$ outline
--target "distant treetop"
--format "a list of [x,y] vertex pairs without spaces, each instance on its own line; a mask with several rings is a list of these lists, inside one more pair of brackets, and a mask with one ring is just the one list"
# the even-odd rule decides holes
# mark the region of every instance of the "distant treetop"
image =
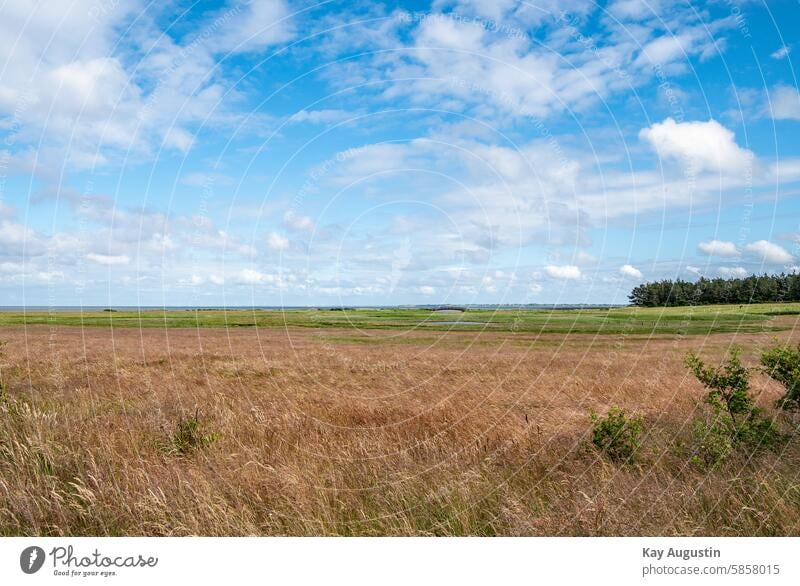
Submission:
[[634,288],[628,297],[632,305],[649,307],[662,306],[678,306],[720,304],[743,304],[767,302],[781,302],[800,301],[800,273],[786,274],[767,275],[728,279],[720,278],[709,279],[704,277],[695,282],[680,280],[665,280],[642,284]]

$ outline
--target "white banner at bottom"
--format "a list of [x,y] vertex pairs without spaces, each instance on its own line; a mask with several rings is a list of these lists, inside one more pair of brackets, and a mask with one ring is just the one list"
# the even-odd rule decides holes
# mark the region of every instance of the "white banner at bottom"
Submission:
[[190,580],[236,584],[342,584],[347,586],[409,584],[538,584],[591,582],[629,584],[800,584],[800,538],[258,538],[14,538],[0,538],[0,584],[101,584],[186,583]]

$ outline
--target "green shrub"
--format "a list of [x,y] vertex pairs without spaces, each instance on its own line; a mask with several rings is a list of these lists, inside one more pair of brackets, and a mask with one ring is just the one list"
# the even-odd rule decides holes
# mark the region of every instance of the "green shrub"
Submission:
[[694,421],[692,432],[692,450],[691,463],[703,468],[715,466],[728,458],[734,448],[730,427],[730,418],[712,417],[705,419],[698,419]]
[[779,445],[783,437],[772,420],[764,417],[756,409],[750,417],[736,423],[723,409],[716,409],[708,417],[695,420],[692,431],[691,462],[704,468],[712,467],[726,460],[734,451],[751,452],[763,449],[772,449]]
[[784,409],[797,410],[800,406],[800,346],[781,345],[762,353],[760,360],[765,372],[772,378],[783,385],[786,393],[777,402],[778,406]]
[[694,443],[692,461],[707,466],[713,466],[726,459],[734,450],[743,448],[753,450],[764,448],[773,448],[780,443],[782,436],[772,420],[763,416],[762,411],[755,406],[755,402],[749,391],[749,370],[741,364],[738,349],[733,349],[724,363],[716,368],[708,367],[695,354],[689,354],[687,361],[688,366],[709,391],[705,401],[711,408],[710,416],[695,422],[693,430]]
[[643,420],[641,416],[628,416],[624,410],[617,408],[611,408],[604,418],[592,412],[590,416],[592,424],[592,443],[612,460],[622,462],[632,462],[641,446],[640,438],[643,431]]
[[205,433],[203,429],[205,426],[196,411],[192,417],[185,417],[181,416],[178,421],[174,433],[170,436],[170,441],[167,447],[169,452],[180,455],[187,455],[199,449],[209,446],[218,440],[219,435],[214,432]]
[[741,364],[739,357],[740,350],[735,348],[730,351],[727,361],[717,368],[707,367],[695,354],[690,353],[687,358],[687,364],[698,379],[709,391],[706,400],[710,405],[717,407],[723,407],[735,422],[738,418],[749,416],[754,407],[754,401],[749,392],[749,370]]
[[737,443],[752,449],[770,449],[774,448],[780,444],[783,438],[775,423],[772,419],[762,416],[760,410],[757,409],[752,412],[751,416],[739,423],[735,427],[735,439]]

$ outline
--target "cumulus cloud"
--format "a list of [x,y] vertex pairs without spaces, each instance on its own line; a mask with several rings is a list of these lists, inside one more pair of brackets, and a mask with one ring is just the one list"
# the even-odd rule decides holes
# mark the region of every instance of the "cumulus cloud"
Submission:
[[597,257],[583,251],[579,251],[573,256],[573,261],[580,265],[592,264],[596,264],[598,261]]
[[793,258],[791,254],[781,246],[765,240],[761,240],[748,244],[743,248],[750,253],[767,263],[774,264],[782,264],[792,262]]
[[436,291],[435,287],[429,286],[425,285],[427,286],[421,286],[419,289],[420,293],[427,296],[433,295],[437,292]]
[[[422,18],[396,19],[410,25],[370,39],[373,46],[412,49],[380,55],[368,71],[385,82],[396,76],[398,83],[388,90],[393,97],[402,94],[419,104],[475,109],[483,116],[495,114],[506,116],[545,116],[559,111],[582,108],[647,82],[655,75],[655,68],[681,67],[689,58],[714,54],[724,43],[724,31],[731,19],[704,19],[664,3],[660,8],[646,7],[620,6],[617,11],[627,16],[646,17],[657,10],[662,18],[680,25],[659,35],[664,26],[629,22],[624,25],[611,18],[596,18],[597,28],[586,34],[585,42],[576,42],[583,18],[594,6],[588,2],[540,1],[536,6],[512,0],[477,1],[473,0],[436,0],[433,10],[453,6],[451,14],[431,13]],[[556,25],[536,31],[541,42],[531,42],[525,32],[544,19]],[[343,65],[341,77],[363,82],[364,72]],[[511,34],[503,34],[481,22],[488,18],[510,30]]]
[[354,114],[345,110],[335,109],[325,109],[321,110],[300,110],[290,117],[290,122],[295,123],[324,124],[332,124],[343,121],[353,116]]
[[187,230],[186,239],[193,249],[204,249],[221,252],[238,254],[245,257],[251,257],[257,255],[257,250],[251,245],[242,243],[240,239],[218,228],[212,219],[205,216],[194,216],[190,218],[179,218],[177,223]]
[[717,272],[722,276],[728,278],[742,278],[748,276],[748,272],[745,268],[741,267],[720,267]]
[[291,209],[284,214],[282,223],[288,230],[298,232],[311,231],[315,228],[315,223],[311,217],[298,214]]
[[190,127],[197,122],[212,125],[235,120],[235,112],[221,105],[221,96],[232,82],[227,78],[228,66],[217,67],[221,55],[256,51],[290,39],[294,35],[291,14],[285,0],[254,0],[243,3],[233,3],[218,10],[199,11],[192,30],[184,31],[181,41],[163,31],[158,20],[159,11],[148,11],[143,0],[117,0],[105,3],[94,0],[44,0],[36,3],[4,4],[0,28],[0,56],[6,65],[0,85],[0,115],[13,116],[20,126],[15,141],[16,145],[36,144],[42,168],[53,158],[75,169],[105,165],[126,152],[129,156],[150,156],[161,147],[187,152],[196,142]]
[[734,257],[739,255],[739,252],[736,246],[733,242],[714,240],[706,242],[700,242],[698,245],[698,250],[702,253],[713,256],[728,257]]
[[240,282],[244,284],[254,285],[263,283],[268,280],[268,275],[254,269],[244,269],[239,272],[238,278]]
[[130,263],[131,258],[126,255],[111,255],[92,253],[86,254],[86,259],[95,263],[105,265],[126,265]]
[[286,237],[276,232],[271,232],[267,239],[267,244],[270,249],[275,250],[286,250],[289,246],[289,239]]
[[234,4],[231,8],[224,9],[217,19],[222,25],[213,37],[213,46],[217,51],[239,53],[262,50],[267,47],[288,41],[295,35],[294,22],[291,17],[292,13],[285,0],[251,0],[241,5]]
[[636,269],[636,268],[629,264],[625,264],[619,268],[619,272],[625,276],[637,279],[642,279],[643,275],[640,270]]
[[778,85],[773,90],[770,96],[769,111],[772,117],[777,120],[800,120],[800,94],[797,88],[785,85]]
[[549,265],[545,267],[545,271],[550,277],[558,279],[569,280],[577,280],[581,278],[582,273],[579,267],[572,265]]
[[791,51],[791,47],[787,46],[782,46],[771,54],[771,58],[778,60],[782,59],[788,56]]
[[701,275],[702,272],[700,268],[695,266],[689,265],[686,266],[686,271],[695,275]]
[[736,144],[734,133],[713,119],[706,122],[676,122],[672,117],[640,131],[639,137],[648,142],[663,159],[677,160],[697,170],[724,171],[739,171],[751,163],[754,157],[751,151],[743,149]]
[[26,226],[7,220],[3,220],[0,224],[0,254],[4,255],[11,254],[18,254],[24,251],[29,255],[34,254],[39,254],[44,252],[44,248],[39,238],[34,231]]

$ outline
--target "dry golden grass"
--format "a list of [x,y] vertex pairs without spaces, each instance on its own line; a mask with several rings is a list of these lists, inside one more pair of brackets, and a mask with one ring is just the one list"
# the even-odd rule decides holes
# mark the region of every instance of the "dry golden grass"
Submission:
[[[716,361],[733,341],[745,348],[744,360],[754,366],[758,350],[773,339],[763,335],[657,338],[454,333],[398,336],[393,330],[360,336],[350,331],[223,329],[120,330],[41,327],[0,329],[4,394],[0,408],[0,534],[11,535],[496,535],[797,535],[800,531],[800,441],[795,437],[782,451],[737,456],[711,472],[696,469],[679,446],[686,441],[704,391],[682,365],[689,349]],[[644,415],[646,434],[637,464],[613,464],[601,457],[588,441],[590,409],[602,412],[615,405]],[[199,413],[202,434],[218,433],[217,441],[182,454],[169,447],[179,420]],[[780,389],[759,375],[752,385],[770,414]]]

